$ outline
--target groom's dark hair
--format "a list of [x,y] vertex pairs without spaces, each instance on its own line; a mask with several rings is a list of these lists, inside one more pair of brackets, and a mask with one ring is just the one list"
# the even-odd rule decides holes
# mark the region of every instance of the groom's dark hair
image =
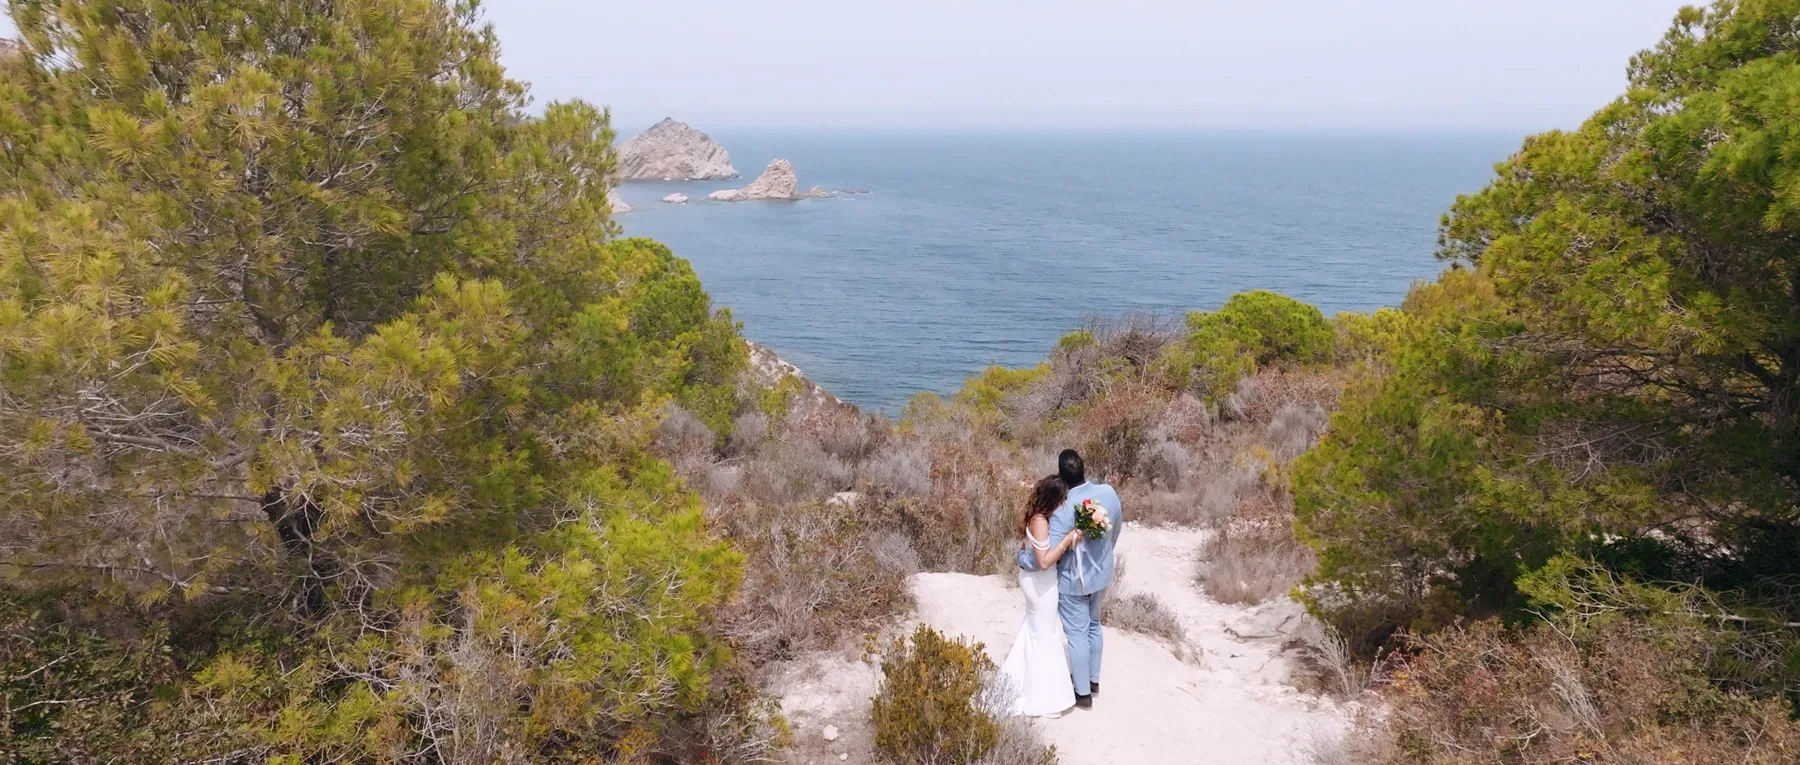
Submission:
[[1086,481],[1084,460],[1075,449],[1065,449],[1058,456],[1058,474],[1062,481],[1070,488],[1080,485]]

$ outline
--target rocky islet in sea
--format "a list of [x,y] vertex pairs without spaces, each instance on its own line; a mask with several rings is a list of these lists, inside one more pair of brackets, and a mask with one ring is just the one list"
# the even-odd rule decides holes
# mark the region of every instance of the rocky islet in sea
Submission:
[[617,150],[618,171],[620,180],[721,180],[739,177],[727,150],[707,135],[671,118],[666,118],[621,144]]
[[[707,135],[671,118],[666,118],[621,144],[617,150],[618,181],[655,180],[717,180],[738,177],[727,150]],[[787,159],[776,159],[751,183],[743,188],[720,190],[707,195],[706,199],[715,201],[792,200],[829,197],[834,195],[817,186],[801,192],[793,166]],[[612,191],[607,195],[615,214],[633,210]],[[661,198],[664,203],[683,204],[690,200],[685,194],[673,193]]]
[[827,197],[831,194],[816,186],[804,192],[800,191],[796,174],[787,159],[777,159],[772,161],[757,179],[744,188],[715,191],[708,195],[707,199],[717,201],[744,201],[761,199],[776,200],[794,200],[808,198]]

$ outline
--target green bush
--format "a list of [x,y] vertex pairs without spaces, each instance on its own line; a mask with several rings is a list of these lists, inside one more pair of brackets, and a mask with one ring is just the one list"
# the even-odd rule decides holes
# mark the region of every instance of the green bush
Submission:
[[1196,374],[1195,381],[1205,395],[1216,398],[1228,395],[1240,379],[1263,366],[1282,360],[1308,364],[1330,360],[1333,349],[1335,328],[1316,307],[1273,292],[1253,291],[1234,295],[1216,312],[1194,312],[1188,316],[1189,335],[1188,344]]
[[904,765],[965,765],[978,761],[994,747],[1000,735],[1000,723],[978,703],[986,675],[995,669],[980,645],[948,639],[928,626],[921,625],[908,640],[896,638],[882,658],[883,685],[873,701],[872,717],[876,747],[888,758]]
[[968,379],[955,397],[955,402],[968,405],[986,422],[996,421],[1005,415],[1003,408],[1008,397],[1026,390],[1047,378],[1051,371],[1050,364],[1044,363],[1032,368],[1015,369],[999,366],[988,367],[979,374]]

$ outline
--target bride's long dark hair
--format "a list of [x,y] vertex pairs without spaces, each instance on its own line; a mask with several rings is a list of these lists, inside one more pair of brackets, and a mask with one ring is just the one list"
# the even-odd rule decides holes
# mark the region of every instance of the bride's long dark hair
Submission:
[[1067,499],[1068,485],[1057,475],[1051,475],[1037,482],[1032,489],[1019,525],[1021,536],[1028,534],[1031,518],[1041,515],[1047,518]]

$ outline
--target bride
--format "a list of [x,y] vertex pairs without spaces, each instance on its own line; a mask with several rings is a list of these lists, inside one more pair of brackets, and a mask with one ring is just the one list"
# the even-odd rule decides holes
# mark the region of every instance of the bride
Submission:
[[1034,486],[1019,526],[1038,566],[1035,571],[1020,570],[1019,582],[1026,599],[1026,614],[1023,625],[1004,662],[1002,673],[1012,690],[1019,694],[1013,708],[1013,714],[1033,716],[1058,716],[1072,707],[1075,699],[1058,610],[1058,575],[1056,563],[1081,537],[1079,531],[1073,531],[1053,546],[1049,539],[1049,516],[1066,500],[1068,488],[1058,476],[1049,476]]

